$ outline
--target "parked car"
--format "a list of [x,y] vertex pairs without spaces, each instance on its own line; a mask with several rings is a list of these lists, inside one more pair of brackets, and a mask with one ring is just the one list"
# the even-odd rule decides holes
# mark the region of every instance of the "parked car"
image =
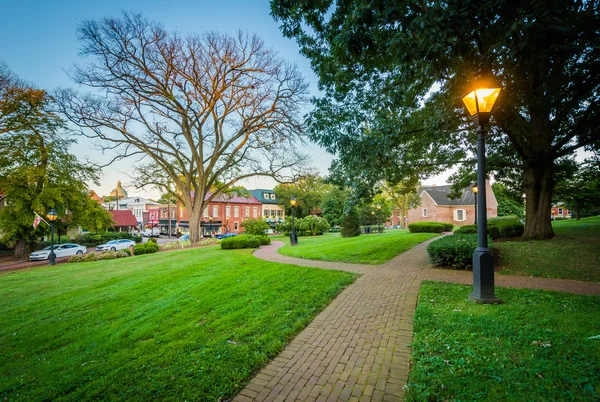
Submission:
[[235,233],[226,233],[224,234],[218,234],[214,237],[217,239],[222,239],[232,237],[234,237],[238,235]]
[[177,241],[189,241],[190,236],[188,235],[190,234],[187,234],[183,235],[176,240]]
[[98,245],[96,248],[97,251],[109,251],[107,250],[115,251],[124,249],[135,246],[136,243],[132,240],[126,239],[121,239],[117,240],[112,240],[104,244]]
[[150,229],[145,229],[141,232],[141,236],[146,237],[153,238],[157,238],[160,236],[160,232],[159,228],[154,228]]
[[400,229],[403,227],[400,225],[395,225],[391,227],[394,229]]
[[[87,253],[87,248],[83,246],[71,243],[66,243],[64,244],[58,244],[54,245],[54,252],[57,258],[62,257],[72,256],[77,254],[79,255]],[[41,250],[31,253],[29,259],[32,260],[45,260],[49,259],[51,249],[50,245]]]

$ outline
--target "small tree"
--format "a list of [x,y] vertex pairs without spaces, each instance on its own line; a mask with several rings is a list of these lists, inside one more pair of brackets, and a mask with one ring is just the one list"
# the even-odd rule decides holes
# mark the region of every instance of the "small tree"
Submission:
[[329,224],[326,219],[315,215],[309,215],[299,220],[298,227],[301,232],[310,232],[312,236],[320,235],[327,231],[331,228]]
[[341,233],[343,237],[354,237],[360,235],[360,228],[359,217],[357,212],[353,207],[348,213],[344,215],[341,224]]
[[264,219],[261,218],[257,219],[247,219],[242,222],[241,226],[244,227],[245,234],[256,235],[265,235],[270,226]]

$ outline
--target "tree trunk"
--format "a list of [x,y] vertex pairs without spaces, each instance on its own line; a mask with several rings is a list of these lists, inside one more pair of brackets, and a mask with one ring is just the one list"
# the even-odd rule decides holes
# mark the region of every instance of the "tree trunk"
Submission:
[[523,173],[526,201],[526,208],[525,227],[523,237],[527,239],[551,239],[554,235],[551,223],[551,204],[554,187],[554,172],[553,161],[551,160],[544,164],[533,163],[523,169]]
[[202,210],[201,205],[194,205],[194,209],[187,209],[192,211],[189,217],[189,229],[190,241],[193,245],[200,241],[200,225]]
[[24,238],[21,238],[16,241],[14,252],[14,257],[20,258],[26,256],[27,252],[27,244]]

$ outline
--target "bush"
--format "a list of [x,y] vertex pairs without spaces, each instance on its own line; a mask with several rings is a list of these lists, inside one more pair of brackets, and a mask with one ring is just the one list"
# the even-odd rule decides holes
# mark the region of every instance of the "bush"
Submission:
[[444,232],[452,232],[454,227],[454,224],[450,223],[442,222],[442,224],[444,227]]
[[[445,236],[437,240],[433,241],[427,246],[427,250],[431,263],[438,266],[444,266],[456,269],[472,269],[472,264],[473,254],[478,245],[478,238],[476,234],[456,234]],[[491,240],[488,238],[488,247],[492,248]]]
[[[131,255],[129,249],[123,249],[125,250],[120,250],[116,252],[116,257],[119,258],[123,258],[127,257]],[[128,251],[125,251],[126,250]]]
[[97,260],[97,254],[95,253],[89,253],[83,255],[82,261],[87,262],[93,261]]
[[157,244],[157,240],[154,238],[149,238],[147,243],[152,243]]
[[129,248],[125,248],[127,249],[119,250],[119,252],[123,252],[127,254],[127,256],[132,256],[132,250]]
[[462,226],[453,233],[455,234],[476,234],[477,232],[477,225],[471,224],[473,225],[466,225]]
[[260,218],[258,219],[247,219],[241,224],[244,229],[245,233],[251,235],[264,235],[269,228],[270,230],[270,226],[264,219]]
[[146,245],[144,244],[136,244],[133,249],[134,255],[141,255],[146,254]]
[[303,232],[310,236],[322,235],[322,234],[330,229],[330,226],[326,219],[318,216],[312,215],[307,216],[298,220],[298,231]]
[[74,255],[69,258],[68,263],[74,263],[83,262],[84,260],[84,255]]
[[520,219],[515,215],[511,215],[513,216],[500,216],[496,217],[488,218],[488,224],[492,222],[505,221],[520,221]]
[[[148,254],[155,253],[157,252],[159,248],[157,243],[155,242],[149,242],[144,245],[145,247],[145,253]],[[137,245],[136,246],[137,248]]]
[[266,245],[271,244],[271,239],[266,236],[239,235],[239,236],[227,238],[221,240],[221,249],[232,249],[253,248],[257,248],[261,245]]
[[444,230],[444,224],[435,222],[415,222],[417,223],[412,223],[408,225],[409,231],[412,233],[442,233]]
[[117,252],[115,251],[105,251],[96,256],[96,260],[107,260],[116,259],[117,257]]
[[343,215],[341,225],[341,233],[342,237],[355,237],[361,235],[360,223],[358,214],[354,208],[347,213]]

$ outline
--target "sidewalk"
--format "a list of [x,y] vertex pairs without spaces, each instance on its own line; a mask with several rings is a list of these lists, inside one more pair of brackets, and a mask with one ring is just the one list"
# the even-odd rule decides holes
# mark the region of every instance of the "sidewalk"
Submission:
[[[472,283],[472,273],[467,271],[449,271],[433,269],[428,262],[426,247],[431,240],[421,244],[380,266],[339,263],[301,259],[279,255],[276,250],[285,244],[277,241],[254,252],[256,257],[269,261],[362,273],[360,278],[345,290],[299,334],[284,349],[278,356],[264,367],[233,400],[238,402],[263,401],[398,401],[404,400],[404,388],[409,374],[414,313],[422,280],[438,280],[468,284]],[[586,294],[600,294],[600,283],[591,283],[540,278],[496,276],[498,286],[528,287]]]

